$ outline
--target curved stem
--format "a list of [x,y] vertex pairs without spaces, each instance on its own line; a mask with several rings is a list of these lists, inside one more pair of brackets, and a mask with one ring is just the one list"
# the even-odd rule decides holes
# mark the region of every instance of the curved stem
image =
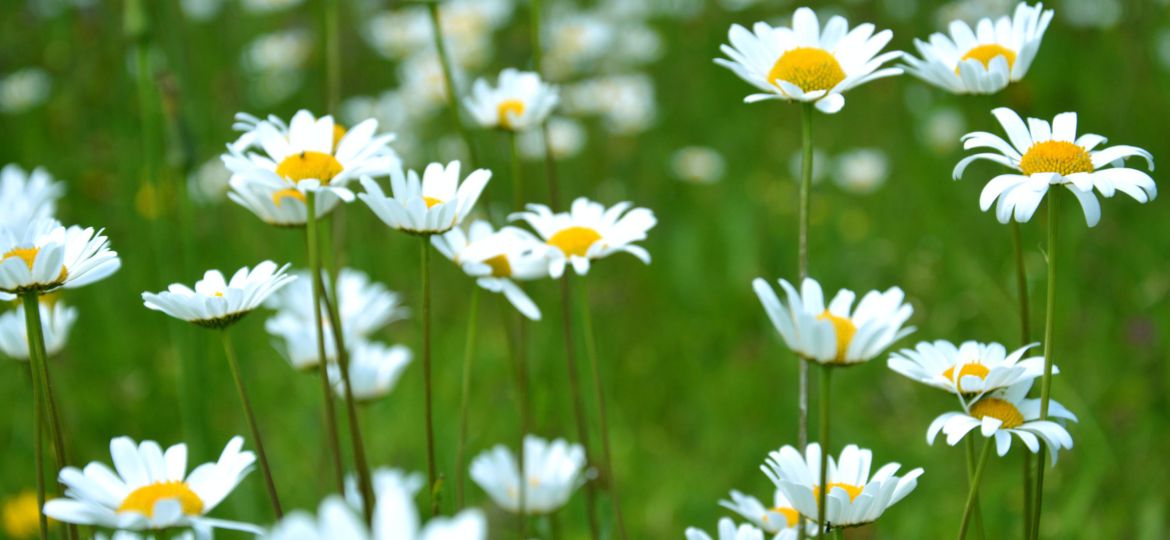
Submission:
[[[344,470],[342,463],[333,392],[328,375],[328,357],[325,344],[324,325],[320,311],[319,291],[314,284],[311,292],[314,309],[313,315],[319,364],[319,374],[324,404],[326,435],[328,440],[338,493],[345,493]],[[318,249],[319,243],[317,238],[316,193],[310,192],[305,195],[307,217],[306,230],[308,266],[312,275],[319,276],[321,265]]]
[[474,283],[468,313],[469,318],[466,343],[462,369],[460,417],[459,434],[456,455],[456,502],[457,510],[461,510],[464,506],[464,489],[466,473],[465,468],[465,455],[469,418],[472,362],[474,358],[474,348],[476,336],[477,314],[480,287]]
[[253,439],[268,493],[276,518],[282,518],[283,514],[272,473],[256,418],[246,391],[238,361],[227,330],[223,329],[221,333],[225,353]]
[[970,520],[973,514],[984,470],[992,449],[994,438],[987,438],[980,456],[969,491],[968,498],[964,510],[958,536],[959,540],[964,540],[969,526]]
[[432,516],[437,515],[439,511],[439,494],[440,488],[437,475],[435,460],[435,447],[433,427],[433,408],[431,350],[431,297],[430,274],[430,237],[425,235],[421,237],[421,276],[422,298],[423,354],[424,397],[425,401],[424,410],[427,451],[428,485],[428,493]]
[[[1048,229],[1047,252],[1047,288],[1044,345],[1044,355],[1045,363],[1041,386],[1040,420],[1048,419],[1053,364],[1055,323],[1056,267],[1057,255],[1060,188],[1056,187],[1048,191]],[[1037,480],[1034,496],[1032,524],[1032,538],[1038,538],[1042,513],[1043,489],[1047,448],[1041,440],[1041,447],[1038,453],[1038,467],[1036,473]]]
[[467,147],[468,155],[473,165],[478,163],[477,152],[470,134],[463,122],[459,107],[459,98],[455,86],[451,59],[447,50],[442,30],[438,2],[427,2],[431,22],[433,39],[444,75],[445,85],[454,126]]
[[60,420],[52,388],[52,384],[47,364],[47,359],[42,322],[40,315],[39,296],[37,291],[30,291],[22,294],[23,306],[25,311],[26,329],[30,354],[30,361],[32,368],[36,370],[41,386],[41,396],[48,422],[49,433],[52,441],[57,470],[63,469],[66,465],[66,454]]
[[831,376],[833,368],[827,364],[822,364],[820,378],[820,394],[819,398],[820,410],[820,444],[821,448],[820,459],[820,471],[818,499],[818,532],[817,537],[825,537],[830,529],[830,524],[826,523],[826,499],[829,492],[827,478],[829,447],[830,410],[831,392]]
[[[1020,223],[1013,220],[1011,223],[1016,271],[1016,280],[1020,315],[1021,347],[1030,344],[1030,309],[1027,282],[1027,273],[1023,255],[1023,249]],[[1032,458],[1030,454],[1023,452],[1021,475],[1023,487],[1023,515],[1024,539],[1029,538],[1032,530],[1032,502],[1033,497]]]
[[[572,337],[572,328],[570,280],[569,272],[565,272],[561,280],[561,296],[563,329],[566,352],[566,366],[579,440],[584,450],[587,464],[594,464],[591,454],[588,425],[579,377]],[[592,537],[595,540],[600,540],[600,531],[597,517],[596,504],[596,482],[591,481],[586,483],[586,495],[585,499],[589,524]]]

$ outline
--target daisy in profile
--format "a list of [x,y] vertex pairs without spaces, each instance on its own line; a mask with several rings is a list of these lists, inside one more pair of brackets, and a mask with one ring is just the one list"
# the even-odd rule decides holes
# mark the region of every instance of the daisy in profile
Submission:
[[763,22],[756,22],[751,31],[737,24],[729,28],[729,45],[722,45],[721,50],[728,58],[717,58],[716,63],[729,69],[742,79],[762,91],[746,97],[744,101],[750,103],[773,99],[814,103],[824,113],[836,113],[845,105],[844,92],[873,80],[902,74],[902,68],[881,66],[903,54],[895,51],[878,54],[892,40],[892,31],[886,30],[875,33],[875,26],[866,22],[849,30],[847,21],[841,16],[831,17],[823,27],[813,9],[802,7],[794,12],[791,27],[773,27]]
[[904,56],[906,71],[931,84],[956,94],[990,94],[1000,91],[1010,83],[1019,81],[1025,76],[1039,49],[1044,33],[1053,17],[1053,10],[1044,10],[1041,3],[1031,6],[1021,1],[1012,16],[1004,16],[997,19],[985,18],[979,20],[973,28],[963,21],[957,20],[950,23],[949,36],[941,33],[932,34],[927,42],[915,39],[915,45],[922,57]]
[[[41,302],[39,307],[46,352],[51,357],[61,352],[66,344],[70,331],[78,316],[78,310],[59,301],[53,302]],[[29,360],[28,334],[23,304],[0,315],[0,352],[12,359]]]
[[[476,457],[470,465],[470,476],[492,499],[499,506],[509,512],[541,515],[555,512],[566,504],[574,491],[586,482],[585,469],[586,465],[584,448],[577,444],[571,444],[561,439],[550,441],[531,435],[524,438],[525,454],[524,472],[521,478],[517,459],[507,447],[500,445]],[[523,504],[521,509],[521,482],[526,482]]]
[[37,168],[27,172],[16,164],[9,164],[0,169],[0,228],[18,227],[31,221],[54,217],[57,201],[64,193],[64,185],[54,180],[50,174],[42,168]]
[[[349,370],[349,378],[354,399],[358,401],[369,402],[388,395],[411,360],[412,355],[410,349],[402,345],[387,346],[381,343],[359,340],[350,345]],[[329,377],[339,398],[345,398],[344,387],[339,366],[335,363],[328,365]]]
[[591,260],[604,258],[621,251],[633,255],[646,264],[650,264],[650,254],[646,249],[633,243],[647,239],[647,232],[658,223],[652,210],[644,208],[630,209],[633,203],[621,202],[607,209],[604,205],[582,197],[574,200],[568,212],[554,213],[549,207],[538,204],[528,204],[528,211],[511,214],[510,220],[522,220],[528,223],[543,240],[546,245],[548,271],[552,278],[560,278],[564,273],[566,264],[571,265],[578,275],[588,274]]
[[41,294],[59,288],[75,288],[90,284],[110,276],[119,269],[121,263],[116,252],[109,249],[109,242],[100,230],[75,226],[66,228],[54,219],[38,219],[14,228],[0,228],[0,291],[16,294],[34,291]]
[[980,206],[985,212],[996,202],[996,216],[1001,223],[1029,221],[1050,187],[1063,187],[1074,195],[1082,207],[1088,226],[1096,226],[1100,217],[1100,205],[1094,189],[1107,199],[1119,191],[1142,203],[1153,200],[1157,194],[1156,185],[1150,175],[1136,169],[1124,167],[1125,158],[1142,158],[1151,172],[1154,166],[1152,156],[1148,151],[1134,146],[1119,145],[1096,149],[1107,140],[1096,134],[1077,135],[1077,113],[1068,112],[1057,115],[1051,122],[1030,117],[1026,122],[1009,108],[998,108],[992,111],[1008,136],[1008,140],[987,132],[972,132],[963,137],[964,149],[987,148],[993,151],[970,155],[959,162],[952,173],[955,180],[959,179],[970,164],[977,160],[989,160],[1014,170],[997,176],[986,184],[980,197]]
[[[737,525],[729,518],[722,518],[718,523],[717,534],[714,538],[703,530],[692,527],[687,528],[685,532],[685,540],[765,540],[765,533],[756,527],[748,524]],[[796,536],[789,536],[781,534],[776,536],[771,540],[794,540]]]
[[[755,497],[734,490],[730,491],[730,500],[720,500],[719,505],[739,515],[767,533],[773,535],[786,532],[786,537],[777,536],[776,538],[787,538],[787,532],[791,532],[791,538],[796,538],[801,515],[793,506],[781,490],[777,488],[774,492],[773,503],[770,507],[765,505]],[[815,533],[815,526],[811,529]]]
[[511,131],[523,131],[542,124],[559,101],[559,94],[555,87],[545,83],[538,73],[520,71],[509,67],[500,73],[497,86],[493,87],[484,79],[477,79],[464,103],[474,120],[483,128],[496,128]]
[[810,278],[805,278],[799,294],[787,280],[778,280],[786,294],[788,303],[782,302],[773,289],[761,277],[753,280],[753,287],[772,323],[788,347],[805,359],[828,365],[850,365],[868,361],[881,353],[896,341],[914,331],[913,327],[903,327],[913,312],[901,288],[893,287],[884,292],[870,291],[853,307],[856,294],[848,289],[841,289],[826,306],[820,283]]
[[545,244],[529,232],[513,227],[505,227],[498,231],[493,230],[491,224],[481,219],[471,224],[466,233],[461,228],[455,228],[440,236],[432,236],[431,241],[435,248],[447,258],[459,265],[466,274],[475,278],[478,285],[489,291],[503,294],[515,308],[531,320],[541,320],[541,312],[529,296],[513,280],[533,280],[549,277],[548,264],[545,255]]
[[228,496],[251,470],[256,457],[251,451],[242,451],[243,438],[235,437],[228,443],[217,462],[202,464],[187,474],[187,448],[185,444],[173,445],[164,451],[154,440],[137,444],[126,436],[112,439],[110,446],[114,469],[100,462],[92,462],[83,469],[67,467],[60,472],[59,480],[66,488],[65,497],[47,501],[43,511],[51,518],[68,523],[135,531],[181,528],[224,528],[259,534],[263,530],[252,525],[209,518],[208,514]]
[[964,342],[957,346],[945,340],[940,340],[933,342],[921,342],[913,349],[906,349],[892,354],[888,364],[890,369],[918,382],[970,398],[976,398],[986,393],[1040,377],[1044,370],[1044,360],[1042,356],[1023,358],[1024,354],[1038,344],[1031,344],[1020,348],[1008,354],[1004,346],[997,343]]
[[[927,441],[931,445],[940,432],[945,434],[947,444],[954,446],[968,434],[976,430],[985,438],[994,438],[997,454],[1002,457],[1009,451],[1013,436],[1021,441],[1031,453],[1039,452],[1039,440],[1043,440],[1051,455],[1052,463],[1056,463],[1059,450],[1072,448],[1074,442],[1067,430],[1057,422],[1040,419],[1040,399],[1026,399],[1027,393],[1031,390],[1032,380],[1027,380],[988,395],[972,402],[964,402],[964,411],[944,413],[935,419],[928,428]],[[1076,416],[1056,401],[1049,401],[1049,416],[1077,422]]]
[[273,261],[264,261],[252,269],[243,266],[228,281],[219,270],[208,270],[202,279],[196,282],[193,289],[181,284],[173,284],[165,291],[156,293],[144,292],[142,297],[146,307],[207,328],[226,328],[257,308],[274,292],[297,278],[285,273],[289,265],[278,267]]
[[454,161],[447,164],[431,163],[426,167],[421,177],[413,170],[407,171],[397,168],[391,169],[391,196],[387,197],[381,186],[367,175],[360,180],[366,191],[358,196],[388,227],[419,235],[441,234],[448,231],[461,223],[471,212],[480,195],[491,178],[491,172],[486,169],[477,169],[460,182],[460,162]]
[[[825,521],[834,528],[858,526],[876,521],[885,511],[908,495],[917,486],[917,479],[923,472],[923,468],[917,468],[900,477],[896,475],[901,466],[895,463],[884,465],[871,475],[872,451],[848,444],[842,451],[839,457],[829,456],[826,482],[830,490],[827,494]],[[811,443],[803,455],[795,447],[787,446],[770,453],[762,470],[805,517],[815,520],[818,514],[818,507],[821,449],[819,444]]]

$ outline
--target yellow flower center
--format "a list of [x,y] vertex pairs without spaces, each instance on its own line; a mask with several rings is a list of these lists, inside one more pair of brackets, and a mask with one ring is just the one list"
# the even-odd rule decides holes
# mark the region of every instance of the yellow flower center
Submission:
[[5,501],[3,508],[3,530],[8,538],[19,539],[35,537],[39,529],[39,507],[36,494],[27,491]]
[[[997,44],[983,44],[975,47],[969,50],[960,60],[960,64],[970,59],[974,59],[980,62],[985,68],[989,68],[991,61],[997,57],[1002,56],[1007,60],[1009,71],[1014,64],[1016,57],[1016,52]],[[957,75],[959,72],[958,65],[955,70]]]
[[181,481],[165,481],[143,486],[131,492],[123,501],[117,509],[118,513],[132,512],[140,514],[150,518],[157,503],[164,500],[178,500],[184,515],[200,515],[203,510],[204,504],[198,495],[194,493],[186,483]]
[[[0,261],[6,260],[10,258],[18,258],[24,261],[31,272],[34,267],[36,257],[39,252],[40,248],[36,247],[31,248],[14,248],[0,257]],[[68,271],[63,264],[61,271],[57,278],[57,282],[63,282],[68,276]]]
[[850,319],[835,315],[826,309],[822,314],[817,317],[818,320],[827,320],[831,322],[835,331],[837,344],[836,353],[836,362],[844,362],[847,350],[850,343],[858,329]]
[[844,80],[846,74],[835,57],[830,53],[820,48],[808,47],[798,47],[787,51],[777,60],[767,76],[770,83],[776,84],[777,79],[792,83],[805,92],[831,89]]
[[1088,152],[1081,147],[1066,141],[1046,141],[1033,144],[1021,158],[1019,167],[1024,174],[1029,175],[1037,173],[1056,173],[1065,176],[1075,173],[1085,173],[1094,171],[1091,158]]
[[[863,486],[858,486],[850,484],[836,482],[832,482],[828,484],[830,492],[831,493],[833,488],[841,488],[845,490],[849,496],[851,502],[852,501],[863,492]],[[820,496],[820,490],[819,486],[813,486],[813,492],[814,498],[819,504]]]
[[[799,512],[793,508],[785,507],[774,507],[770,511],[781,514],[785,517],[786,523],[786,527],[793,527],[799,522]],[[768,519],[768,516],[766,513],[761,520],[767,523]]]
[[326,184],[343,170],[342,166],[332,155],[313,151],[305,151],[286,157],[276,168],[277,176],[296,182],[303,180],[312,179],[320,180],[322,184]]
[[491,268],[493,277],[510,277],[512,274],[512,269],[508,259],[505,255],[501,254],[482,261]]
[[[959,387],[963,377],[970,376],[975,376],[981,379],[985,379],[989,373],[989,368],[979,363],[967,363],[960,366],[957,381],[955,375],[955,365],[943,371],[942,376],[948,380],[954,382],[957,388]],[[959,388],[960,392],[963,389]]]
[[289,198],[301,201],[302,203],[306,202],[306,198],[304,194],[295,188],[288,188],[273,192],[272,197],[272,201],[277,207],[281,206],[284,199]]
[[499,124],[506,129],[513,129],[512,118],[521,116],[526,109],[525,105],[522,101],[515,99],[508,99],[499,103],[498,108],[498,112]]
[[335,122],[333,128],[333,151],[336,152],[338,146],[348,131],[340,124]]
[[1023,416],[1016,406],[1009,402],[998,398],[984,398],[974,404],[969,411],[970,415],[981,420],[987,417],[998,419],[1003,423],[1002,427],[1008,429],[1017,427],[1023,424],[1024,420]]
[[572,226],[561,230],[550,237],[547,241],[548,244],[558,248],[567,256],[578,256],[582,257],[586,256],[588,249],[596,242],[601,239],[601,234],[590,228],[579,226]]
[[432,197],[424,196],[423,198],[427,208],[431,208],[435,206],[444,202],[442,200]]

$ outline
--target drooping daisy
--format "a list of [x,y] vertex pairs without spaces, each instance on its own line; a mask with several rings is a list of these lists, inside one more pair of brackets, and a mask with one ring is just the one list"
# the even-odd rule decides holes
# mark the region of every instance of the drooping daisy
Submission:
[[479,286],[490,291],[503,294],[515,308],[531,320],[541,320],[541,312],[534,302],[513,280],[533,280],[549,277],[548,264],[545,255],[545,244],[528,232],[514,227],[506,227],[494,232],[490,223],[479,219],[470,225],[467,233],[457,227],[440,236],[433,236],[430,241],[443,255],[457,264],[470,276],[475,277]]
[[559,101],[559,95],[556,88],[545,83],[538,73],[520,71],[508,67],[499,74],[498,85],[494,88],[484,79],[479,79],[474,83],[470,93],[465,99],[465,105],[474,120],[483,128],[497,128],[512,131],[522,131],[541,125]]
[[883,64],[900,57],[903,53],[894,51],[878,54],[892,38],[892,31],[886,30],[875,33],[874,24],[864,23],[850,30],[844,17],[834,16],[822,28],[815,12],[806,6],[795,10],[791,27],[773,27],[763,22],[757,22],[751,31],[737,24],[731,27],[729,33],[730,45],[722,45],[721,50],[729,59],[717,58],[716,63],[729,69],[742,79],[763,91],[746,97],[744,101],[750,103],[772,99],[815,103],[818,109],[826,113],[835,113],[844,106],[843,92],[873,80],[902,74],[902,69],[895,67],[882,68]]
[[787,294],[787,304],[783,303],[772,288],[761,277],[753,280],[753,287],[771,321],[788,347],[806,359],[824,364],[847,365],[865,362],[875,357],[899,339],[913,332],[913,327],[902,327],[913,312],[901,288],[893,287],[884,292],[872,291],[866,293],[854,309],[855,292],[845,289],[840,290],[826,307],[820,283],[810,278],[804,280],[800,293],[785,279],[778,282]]
[[[924,471],[919,467],[900,477],[895,475],[901,466],[895,462],[883,466],[871,475],[872,451],[848,444],[837,458],[829,455],[826,481],[830,489],[826,496],[825,521],[834,528],[856,526],[874,522],[889,508],[907,496],[917,486],[917,479]],[[761,468],[801,514],[813,520],[817,519],[820,475],[821,449],[817,442],[807,446],[804,456],[793,446],[785,446],[778,451],[773,451]]]
[[392,196],[387,197],[381,187],[371,177],[364,177],[360,180],[366,191],[358,196],[386,224],[392,228],[415,234],[426,235],[443,233],[460,224],[470,213],[492,174],[488,169],[476,169],[460,183],[460,161],[452,161],[445,166],[439,163],[431,163],[425,169],[421,178],[414,170],[405,172],[399,167],[390,172]]
[[16,164],[9,164],[0,169],[0,228],[20,227],[31,221],[54,217],[56,202],[64,193],[64,185],[60,182],[54,181],[51,175],[42,168],[37,168],[28,173]]
[[585,275],[589,270],[591,260],[603,258],[618,252],[627,252],[649,265],[651,256],[646,249],[633,243],[647,238],[647,232],[658,223],[652,210],[644,208],[629,210],[633,203],[621,202],[607,209],[604,205],[582,197],[573,201],[569,212],[553,213],[549,207],[538,204],[528,204],[528,211],[511,214],[508,219],[526,221],[547,244],[548,269],[552,278],[559,278],[563,275],[566,264],[571,264],[576,274]]
[[1031,380],[1041,376],[1045,369],[1043,356],[1023,358],[1024,353],[1038,344],[1026,345],[1008,355],[1004,346],[997,343],[980,343],[973,341],[966,341],[957,346],[945,340],[939,340],[934,342],[921,342],[913,349],[906,349],[892,354],[888,364],[891,369],[911,379],[949,392],[971,397],[976,397],[995,390],[1011,386],[1021,381]]
[[53,219],[40,219],[29,222],[26,226],[8,229],[0,228],[0,291],[17,294],[32,290],[42,293],[59,288],[77,288],[106,278],[119,269],[121,263],[116,252],[109,249],[108,240],[101,231],[73,226],[66,228]]
[[[76,308],[66,306],[63,302],[57,301],[52,303],[42,302],[39,307],[46,353],[51,356],[58,354],[65,346],[70,331],[78,316],[78,312]],[[25,360],[29,359],[29,351],[24,306],[20,305],[16,309],[0,314],[0,352],[12,359]]]
[[[964,412],[948,412],[937,417],[928,428],[927,442],[931,444],[940,432],[945,433],[947,444],[953,446],[969,433],[976,429],[986,438],[994,437],[998,455],[1004,456],[1010,448],[1013,435],[1021,440],[1031,453],[1039,452],[1038,438],[1043,440],[1051,455],[1052,464],[1056,463],[1059,450],[1072,448],[1073,442],[1071,436],[1063,426],[1051,420],[1040,420],[1040,399],[1025,399],[1032,386],[1032,380],[1027,380],[990,394],[972,402],[964,402]],[[1049,400],[1049,417],[1077,421],[1077,417],[1057,401]]]
[[1041,2],[1031,7],[1022,1],[1017,6],[1013,16],[1004,16],[997,19],[983,18],[973,28],[961,20],[951,21],[949,36],[941,33],[932,34],[928,43],[915,38],[915,45],[921,55],[921,59],[908,55],[903,56],[908,72],[929,83],[956,94],[990,94],[1000,91],[1010,83],[1021,80],[1027,72],[1036,55],[1045,31],[1053,16],[1053,10],[1044,10]]
[[[692,527],[686,528],[685,535],[686,540],[765,540],[765,533],[753,525],[743,524],[738,526],[729,518],[723,518],[718,522],[717,535],[714,539],[709,534],[702,530]],[[790,540],[789,537],[778,535],[772,540]]]
[[251,270],[247,267],[240,268],[228,281],[219,270],[208,270],[202,279],[196,282],[193,289],[181,284],[171,284],[166,291],[156,293],[144,292],[142,297],[147,308],[208,328],[224,328],[234,323],[258,307],[273,293],[297,278],[286,273],[289,264],[279,267],[273,261],[262,261]]
[[769,508],[754,497],[735,490],[730,491],[730,500],[720,500],[719,505],[739,515],[764,531],[770,534],[776,534],[791,530],[795,538],[800,519],[800,514],[787,499],[783,492],[777,488],[774,492],[773,505]]
[[1149,175],[1136,169],[1123,167],[1125,158],[1138,157],[1144,159],[1150,171],[1154,168],[1152,154],[1135,146],[1119,145],[1097,150],[1097,146],[1105,142],[1105,137],[1094,134],[1077,135],[1077,113],[1068,112],[1057,115],[1051,122],[1030,117],[1026,124],[1018,114],[1007,108],[998,108],[992,111],[1004,129],[1010,142],[988,132],[972,132],[963,137],[964,149],[989,148],[995,151],[970,155],[959,162],[952,173],[955,180],[959,179],[970,163],[981,159],[995,162],[1019,172],[998,175],[986,184],[980,197],[980,207],[986,212],[997,200],[996,213],[999,222],[1006,223],[1013,218],[1018,222],[1028,222],[1051,186],[1060,186],[1068,189],[1080,202],[1088,225],[1095,226],[1100,219],[1100,205],[1093,189],[1108,198],[1119,191],[1144,204],[1157,196],[1157,187]]
[[[383,344],[360,339],[350,344],[349,365],[349,378],[354,399],[360,401],[372,401],[388,395],[411,360],[412,355],[410,349],[402,345],[387,346]],[[344,398],[345,394],[339,366],[334,362],[328,366],[330,379],[338,396]]]
[[214,527],[238,530],[258,534],[262,529],[248,524],[220,520],[206,517],[239,484],[252,468],[256,456],[250,451],[242,451],[243,439],[237,436],[230,440],[217,462],[202,464],[187,474],[187,448],[185,444],[173,445],[164,451],[155,441],[145,441],[137,445],[127,437],[114,438],[109,445],[115,470],[100,462],[92,462],[82,470],[68,466],[60,472],[59,481],[67,487],[65,497],[45,502],[44,514],[63,522],[136,531],[196,527]]
[[[499,506],[510,513],[545,514],[554,512],[565,505],[575,490],[585,482],[585,452],[581,445],[569,443],[561,439],[550,441],[528,434],[524,440],[525,461],[523,479],[520,477],[517,459],[507,447],[500,445],[476,457],[470,465],[470,476],[492,499]],[[520,505],[520,484],[526,482],[523,509]]]

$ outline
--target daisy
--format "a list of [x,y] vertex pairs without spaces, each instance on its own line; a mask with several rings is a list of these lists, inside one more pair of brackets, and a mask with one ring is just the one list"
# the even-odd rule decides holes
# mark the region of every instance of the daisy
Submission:
[[[507,447],[500,445],[476,457],[470,465],[470,476],[492,499],[498,506],[511,513],[546,514],[554,512],[565,505],[574,491],[586,481],[585,470],[586,464],[584,448],[577,444],[571,444],[561,439],[550,441],[528,434],[524,440],[524,474],[521,480],[517,459]],[[520,484],[526,482],[523,510],[520,505]]]
[[769,507],[764,506],[758,499],[735,490],[730,491],[730,500],[721,500],[719,505],[739,515],[764,531],[770,534],[775,534],[792,530],[794,538],[800,521],[800,515],[780,489],[774,491],[773,505]]
[[471,223],[467,233],[457,227],[440,236],[433,236],[430,241],[443,255],[460,266],[467,275],[477,278],[476,284],[490,291],[503,294],[516,309],[531,320],[541,320],[541,312],[534,302],[513,280],[533,280],[548,277],[548,264],[545,255],[545,244],[528,232],[514,227],[506,227],[494,232],[491,224],[481,219]]
[[904,56],[907,71],[925,81],[956,94],[992,94],[1023,78],[1035,58],[1045,31],[1053,16],[1053,10],[1044,10],[1041,3],[1031,6],[1021,2],[1017,6],[1013,16],[1003,16],[998,19],[982,18],[973,28],[961,20],[950,22],[950,36],[939,33],[932,34],[928,43],[915,38],[915,45],[922,57]]
[[288,264],[278,268],[273,261],[264,261],[251,270],[247,267],[240,268],[228,281],[218,270],[207,270],[202,280],[196,282],[193,289],[181,284],[171,284],[166,291],[156,293],[144,292],[142,297],[146,307],[207,328],[225,328],[234,323],[262,304],[267,297],[297,278],[285,273]]
[[[1032,381],[1028,380],[990,394],[974,402],[964,402],[964,412],[948,412],[937,417],[928,428],[927,442],[931,444],[940,432],[947,434],[946,444],[953,446],[976,427],[985,438],[994,438],[998,455],[1003,457],[1011,447],[1012,436],[1018,437],[1031,453],[1039,452],[1038,438],[1043,440],[1051,455],[1052,463],[1056,463],[1058,450],[1072,448],[1073,442],[1067,430],[1058,423],[1050,420],[1040,420],[1040,399],[1025,399],[1032,386]],[[1076,416],[1056,401],[1049,401],[1049,416],[1077,422]]]
[[491,172],[486,169],[477,169],[460,182],[460,161],[452,161],[445,166],[439,163],[432,163],[427,166],[421,178],[412,170],[405,172],[400,168],[395,168],[390,172],[392,196],[387,197],[379,184],[367,176],[360,179],[366,191],[358,196],[387,226],[414,234],[427,235],[443,233],[460,224],[470,213],[491,176]]
[[120,268],[120,260],[116,252],[109,249],[108,240],[101,231],[73,226],[66,228],[54,219],[39,219],[11,229],[0,228],[0,291],[16,294],[32,291],[42,293],[62,287],[73,288],[84,286],[108,277]]
[[[827,494],[825,521],[835,528],[858,526],[876,521],[885,511],[908,495],[917,486],[917,479],[924,471],[919,467],[901,477],[895,476],[900,467],[897,463],[886,464],[871,475],[872,451],[848,444],[843,450],[838,460],[829,455],[826,481],[831,491]],[[813,443],[808,446],[804,455],[791,445],[770,453],[762,470],[804,516],[816,520],[818,512],[818,505],[821,452],[819,444]]]
[[[52,303],[42,302],[39,307],[46,353],[51,356],[61,353],[67,341],[70,331],[78,316],[78,312],[76,308],[66,306],[63,302],[57,301]],[[22,360],[29,360],[29,352],[24,305],[18,305],[16,309],[0,314],[0,352],[13,359]]]
[[[379,343],[359,340],[351,345],[349,364],[349,379],[354,399],[361,401],[372,401],[388,395],[411,360],[412,355],[410,349],[402,345],[389,346]],[[340,398],[346,397],[339,367],[336,363],[328,364],[329,376],[335,391]]]
[[[237,176],[233,176],[229,181],[230,191],[226,194],[230,200],[250,211],[267,224],[279,227],[303,227],[307,222],[308,214],[306,202],[300,192],[289,188],[285,184]],[[334,191],[322,191],[317,194],[315,202],[315,218],[320,219],[327,215],[341,203],[342,199]]]
[[0,228],[20,227],[31,221],[54,217],[57,201],[64,193],[64,183],[54,181],[51,175],[42,168],[37,168],[27,172],[15,164],[9,164],[0,169]]
[[589,270],[591,260],[603,258],[618,252],[625,252],[633,255],[646,264],[650,264],[650,254],[646,249],[633,243],[647,238],[647,232],[658,223],[652,210],[644,208],[635,208],[627,212],[633,203],[621,202],[607,209],[604,205],[582,197],[573,201],[569,212],[555,213],[547,206],[536,204],[528,204],[528,211],[511,214],[508,219],[526,221],[547,244],[548,270],[552,278],[559,278],[563,275],[566,264],[571,264],[576,274],[585,275]]
[[750,103],[772,99],[814,103],[824,113],[837,113],[844,105],[843,92],[873,80],[902,74],[902,69],[895,67],[880,68],[883,64],[900,57],[903,53],[894,51],[878,54],[893,37],[890,29],[875,33],[874,24],[865,23],[850,30],[844,17],[834,16],[822,28],[815,12],[806,6],[795,10],[791,27],[773,27],[763,22],[757,22],[751,31],[737,24],[731,27],[729,33],[730,45],[722,45],[721,50],[730,59],[716,58],[716,63],[729,69],[742,79],[763,91],[746,97],[744,101]]
[[957,346],[945,340],[940,340],[933,342],[921,342],[913,349],[905,349],[892,355],[888,363],[891,369],[911,379],[949,392],[977,398],[989,392],[1039,377],[1044,373],[1044,360],[1042,356],[1022,358],[1027,351],[1038,344],[1031,344],[1016,350],[1009,355],[1003,345],[996,343],[980,343],[973,341],[966,341]]
[[242,451],[243,439],[237,436],[230,440],[217,462],[202,464],[187,475],[187,448],[185,444],[173,445],[164,451],[154,440],[137,444],[128,437],[114,438],[109,445],[115,470],[100,462],[92,462],[82,470],[68,466],[60,472],[59,481],[67,487],[65,497],[45,502],[44,514],[62,522],[137,531],[195,527],[200,528],[214,527],[238,530],[258,534],[262,529],[248,524],[224,521],[206,517],[249,473],[256,457],[251,451]]
[[783,304],[773,289],[761,277],[753,280],[753,287],[773,324],[788,347],[805,359],[831,365],[850,365],[865,362],[875,357],[897,340],[913,332],[914,327],[902,327],[914,311],[905,301],[905,295],[899,287],[892,287],[884,292],[872,291],[865,294],[855,308],[852,307],[856,294],[848,289],[841,289],[826,307],[821,285],[811,278],[804,279],[800,294],[785,279],[778,282],[787,294],[788,304]]
[[[752,525],[744,524],[737,527],[731,519],[727,518],[722,518],[718,523],[718,534],[714,539],[705,531],[692,527],[687,528],[685,532],[685,536],[687,540],[765,540],[765,536],[764,532]],[[790,537],[783,535],[777,535],[773,540],[790,540]]]
[[995,151],[970,155],[959,162],[953,172],[954,179],[958,180],[972,162],[982,159],[992,161],[1018,171],[1000,175],[986,183],[980,198],[980,207],[986,212],[997,199],[996,216],[1002,224],[1013,218],[1018,222],[1028,222],[1051,186],[1066,187],[1080,202],[1089,226],[1095,226],[1100,219],[1100,206],[1094,188],[1107,198],[1120,191],[1142,203],[1152,200],[1157,196],[1156,186],[1149,174],[1123,166],[1125,158],[1136,157],[1144,158],[1150,171],[1154,168],[1152,155],[1145,150],[1134,146],[1119,145],[1097,150],[1097,146],[1105,142],[1105,137],[1093,134],[1077,135],[1077,114],[1070,112],[1058,114],[1051,123],[1044,120],[1029,118],[1026,124],[1017,113],[1007,108],[997,108],[993,112],[1008,136],[1009,142],[996,135],[986,132],[972,132],[963,137],[964,149],[989,148]]
[[499,74],[498,85],[493,89],[485,79],[477,79],[464,103],[474,120],[483,128],[496,128],[512,131],[523,131],[542,124],[559,101],[559,96],[556,87],[546,84],[537,73],[520,71],[508,67]]

